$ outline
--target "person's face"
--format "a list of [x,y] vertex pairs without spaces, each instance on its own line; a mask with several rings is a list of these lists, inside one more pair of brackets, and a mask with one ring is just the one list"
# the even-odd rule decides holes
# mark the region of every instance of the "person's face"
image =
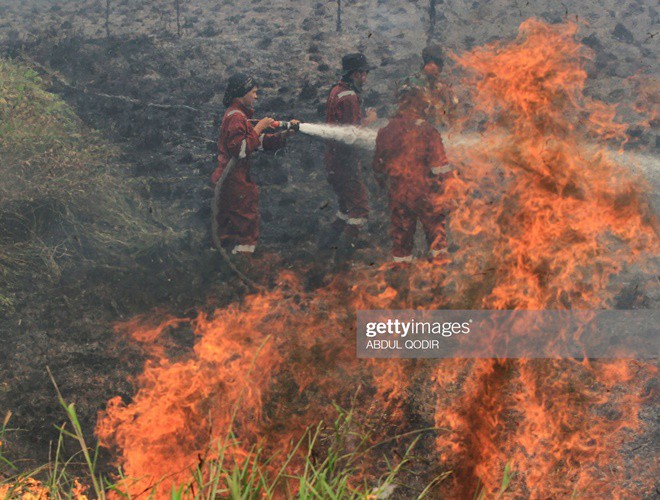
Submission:
[[240,99],[242,104],[247,107],[250,108],[254,108],[255,103],[258,99],[258,89],[259,88],[255,87],[251,90],[241,98]]
[[441,70],[437,63],[430,61],[424,66],[423,70],[426,74],[435,76],[439,75],[439,74]]
[[355,85],[359,88],[362,88],[366,83],[369,71],[355,71],[353,75],[353,81]]

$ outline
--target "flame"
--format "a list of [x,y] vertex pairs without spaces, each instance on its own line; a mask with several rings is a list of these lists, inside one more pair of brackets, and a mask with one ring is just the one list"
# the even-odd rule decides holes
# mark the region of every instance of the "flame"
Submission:
[[[245,297],[244,302],[191,319],[169,319],[155,326],[144,318],[123,327],[148,347],[149,360],[136,382],[138,390],[130,403],[115,397],[98,419],[97,433],[101,443],[114,449],[126,476],[133,479],[123,486],[134,495],[157,486],[159,497],[166,497],[172,486],[189,482],[192,469],[216,458],[221,445],[237,463],[247,459],[255,445],[262,446],[276,468],[308,426],[332,417],[331,403],[350,404],[359,386],[365,387],[355,406],[364,422],[372,421],[381,438],[408,428],[409,404],[420,391],[420,380],[433,391],[438,459],[453,476],[439,487],[447,498],[471,498],[480,492],[497,496],[506,464],[514,473],[508,492],[533,499],[586,494],[593,499],[621,495],[631,487],[622,476],[621,442],[640,427],[638,416],[645,381],[655,375],[654,367],[625,360],[444,360],[425,364],[399,360],[365,361],[355,360],[355,311],[362,309],[590,309],[610,307],[619,289],[611,280],[629,265],[646,266],[658,249],[657,223],[644,197],[644,184],[612,159],[608,147],[622,147],[624,127],[614,121],[616,110],[584,96],[586,49],[575,42],[576,25],[549,25],[528,19],[513,42],[480,47],[455,59],[467,74],[466,84],[474,89],[472,122],[487,123],[482,133],[448,151],[460,174],[449,181],[435,202],[452,208],[449,234],[457,250],[450,265],[422,262],[408,268],[384,265],[379,270],[355,266],[319,290],[308,290],[293,272],[281,273],[277,289]],[[175,355],[166,338],[173,327],[186,329],[196,340],[192,353]],[[357,479],[374,476],[367,460],[356,472]],[[302,465],[294,460],[287,466],[292,474]],[[231,427],[236,439],[226,439]]]
[[0,485],[0,495],[4,498],[21,498],[27,500],[46,500],[50,498],[49,491],[37,480],[33,478],[27,478],[11,485]]
[[[0,497],[8,499],[15,498],[19,498],[23,500],[48,500],[53,498],[50,489],[44,486],[41,482],[34,478],[30,477],[22,478],[11,484],[0,485]],[[75,480],[69,496],[76,500],[88,500],[88,496],[86,495],[87,487],[81,484],[78,480]],[[60,499],[60,496],[55,497]]]
[[[582,66],[589,53],[574,40],[576,25],[550,26],[532,19],[522,23],[517,39],[508,44],[492,44],[456,58],[458,64],[471,75],[476,115],[488,120],[478,143],[453,152],[461,165],[461,178],[455,180],[445,196],[457,201],[450,227],[459,247],[454,259],[461,264],[452,267],[443,284],[480,309],[595,309],[610,306],[617,289],[609,285],[612,277],[634,262],[643,262],[658,251],[657,223],[641,191],[645,185],[612,159],[607,147],[594,144],[595,139],[622,147],[625,126],[614,122],[617,110],[583,95],[586,74]],[[474,494],[479,483],[487,495],[497,495],[506,463],[522,475],[517,481],[518,491],[531,498],[563,497],[588,492],[590,497],[615,497],[625,492],[621,475],[605,472],[606,464],[615,469],[620,462],[621,431],[639,429],[638,414],[644,382],[656,372],[651,366],[638,367],[634,377],[630,360],[589,362],[576,360],[476,360],[463,363],[466,378],[457,399],[438,410],[435,425],[452,429],[437,440],[441,458],[457,465],[453,491],[463,498]],[[438,367],[439,393],[447,390],[446,382],[455,366]],[[614,421],[603,415],[606,408],[618,414]],[[619,386],[627,385],[628,394],[618,394]],[[478,288],[469,276],[481,276]],[[478,238],[480,245],[469,244]]]
[[[124,485],[134,495],[158,485],[160,494],[166,496],[173,486],[187,483],[195,467],[216,459],[219,446],[223,451],[225,460],[235,460],[238,464],[247,457],[255,444],[282,460],[311,423],[331,417],[332,402],[346,403],[355,392],[361,369],[354,356],[354,314],[346,305],[341,295],[328,291],[313,295],[302,293],[300,284],[292,274],[284,273],[280,276],[280,288],[271,292],[246,297],[244,303],[216,311],[210,316],[200,314],[194,321],[169,319],[155,327],[146,321],[140,328],[135,320],[127,325],[134,339],[148,342],[151,359],[136,381],[140,389],[129,405],[118,398],[111,400],[96,429],[101,444],[120,450],[122,466],[127,477],[142,479]],[[198,341],[188,359],[173,362],[167,356],[166,329],[187,324]],[[304,392],[307,402],[294,410],[276,403],[280,398],[297,401]],[[228,428],[240,439],[228,439]]]

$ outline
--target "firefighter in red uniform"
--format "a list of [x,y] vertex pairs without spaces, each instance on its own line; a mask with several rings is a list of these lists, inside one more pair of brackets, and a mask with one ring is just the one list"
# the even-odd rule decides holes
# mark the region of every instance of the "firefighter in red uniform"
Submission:
[[[320,245],[322,247],[334,244],[346,228],[349,237],[354,238],[358,235],[359,229],[366,224],[369,211],[366,190],[362,180],[359,152],[353,147],[336,141],[327,141],[324,157],[328,180],[337,197],[339,209],[329,234],[322,238]],[[331,124],[356,125],[366,125],[375,118],[373,110],[363,121],[360,95],[370,69],[365,56],[359,52],[342,57],[342,67],[343,75],[340,81],[331,88],[326,107],[326,123]]]
[[399,93],[399,105],[396,113],[387,126],[378,131],[373,166],[379,184],[384,187],[386,178],[389,178],[389,202],[391,213],[391,224],[392,254],[395,262],[412,262],[414,239],[417,220],[421,222],[432,257],[444,259],[448,256],[446,246],[445,213],[434,198],[441,193],[443,180],[454,174],[453,170],[447,159],[441,136],[437,129],[426,121],[427,106],[423,98],[422,92],[417,88],[405,87]]
[[[249,120],[253,115],[253,107],[257,97],[257,84],[251,76],[239,73],[231,76],[222,102],[227,108],[222,121],[220,135],[218,141],[218,166],[212,176],[212,181],[215,185],[215,193],[213,205],[213,239],[216,246],[231,248],[232,254],[253,254],[259,235],[259,193],[257,185],[250,178],[250,156],[257,150],[274,150],[285,146],[286,135],[293,134],[293,130],[276,133],[263,133],[276,122],[267,116],[254,125]],[[298,123],[295,119],[290,123]]]

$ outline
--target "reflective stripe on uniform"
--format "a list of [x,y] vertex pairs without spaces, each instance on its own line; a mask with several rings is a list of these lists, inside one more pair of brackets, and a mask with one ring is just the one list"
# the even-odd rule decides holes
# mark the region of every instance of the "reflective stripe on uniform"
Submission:
[[353,225],[358,226],[366,224],[368,222],[367,218],[352,218],[345,214],[340,211],[336,212],[336,217],[341,220],[345,222],[349,225]]
[[256,245],[237,245],[232,249],[232,254],[243,253],[252,253],[255,251]]
[[446,165],[435,167],[431,169],[431,172],[435,175],[445,174],[448,173],[453,170],[453,168],[451,164],[446,164]]
[[241,111],[237,109],[234,109],[226,114],[226,118],[227,117],[234,115],[232,114],[239,113],[245,116],[245,114]]
[[411,263],[413,260],[413,256],[411,255],[407,255],[409,256],[400,257],[394,256],[393,258],[393,262],[398,263],[406,262],[407,263]]
[[356,93],[352,90],[347,90],[342,92],[341,91],[338,95],[337,93],[337,99],[340,99],[344,97],[352,95],[356,95]]

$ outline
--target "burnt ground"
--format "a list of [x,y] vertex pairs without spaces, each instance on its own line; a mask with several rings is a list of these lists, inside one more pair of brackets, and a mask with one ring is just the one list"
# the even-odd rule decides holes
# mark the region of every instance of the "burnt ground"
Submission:
[[[243,289],[211,249],[209,230],[211,190],[209,179],[215,163],[217,129],[223,110],[221,102],[225,78],[235,70],[254,71],[263,89],[256,113],[283,119],[297,118],[312,122],[322,121],[324,96],[336,77],[341,54],[363,49],[376,66],[365,94],[365,105],[377,107],[380,116],[387,116],[389,98],[397,80],[417,70],[428,24],[426,2],[360,1],[344,2],[344,33],[335,34],[335,3],[279,0],[250,2],[183,1],[179,37],[171,1],[112,1],[108,37],[106,32],[103,1],[17,1],[0,4],[0,50],[4,56],[36,62],[59,76],[44,74],[52,91],[64,97],[84,121],[122,148],[121,162],[139,182],[146,208],[175,207],[180,217],[166,221],[181,235],[174,243],[150,249],[133,268],[102,268],[86,263],[54,284],[35,279],[19,298],[17,310],[0,322],[0,412],[13,411],[12,426],[19,428],[8,455],[27,459],[19,465],[27,469],[48,460],[49,445],[59,434],[53,426],[65,418],[44,368],[49,365],[65,398],[74,402],[91,442],[96,413],[116,394],[130,399],[133,388],[127,376],[139,373],[144,358],[137,348],[119,339],[112,330],[113,323],[156,308],[179,315],[193,314],[197,307],[220,306],[240,298]],[[658,14],[651,2],[599,0],[568,8],[563,2],[499,1],[483,4],[448,0],[440,2],[434,38],[456,53],[498,39],[514,37],[519,23],[532,15],[553,23],[568,19],[586,22],[579,35],[596,55],[589,68],[588,93],[607,102],[622,102],[623,119],[632,122],[637,118],[633,110],[637,96],[632,75],[657,73]],[[323,171],[321,141],[298,135],[283,152],[257,157],[252,171],[261,189],[262,236],[260,252],[276,255],[283,267],[295,267],[313,260],[319,228],[330,222],[336,206]],[[373,211],[370,233],[374,247],[385,249],[363,253],[357,257],[366,262],[384,257],[387,248],[385,207],[369,179]],[[628,149],[651,155],[660,153],[656,122],[651,129],[630,125]],[[620,299],[619,307],[654,302],[633,280]],[[309,288],[321,285],[333,270],[328,262],[309,274]],[[179,108],[163,109],[145,104],[188,105],[196,110]],[[130,102],[107,95],[126,96],[139,102]],[[657,415],[652,412],[644,418],[653,421]]]

